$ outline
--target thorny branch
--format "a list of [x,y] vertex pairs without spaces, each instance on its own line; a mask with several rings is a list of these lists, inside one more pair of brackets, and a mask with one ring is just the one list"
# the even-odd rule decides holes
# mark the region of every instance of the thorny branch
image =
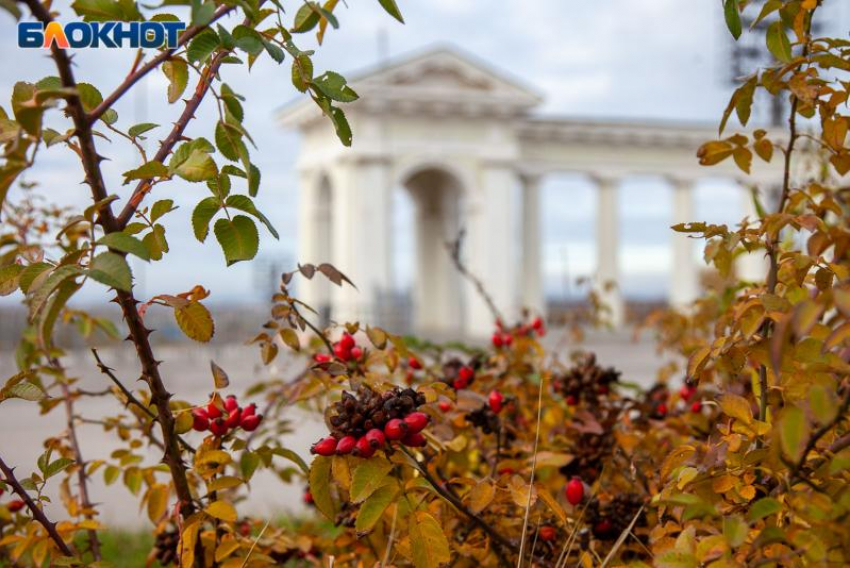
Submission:
[[50,537],[64,556],[73,556],[73,553],[56,530],[56,524],[49,520],[41,509],[32,499],[18,481],[14,475],[14,471],[0,457],[0,470],[3,472],[4,480],[23,501],[31,512],[35,520],[44,527]]

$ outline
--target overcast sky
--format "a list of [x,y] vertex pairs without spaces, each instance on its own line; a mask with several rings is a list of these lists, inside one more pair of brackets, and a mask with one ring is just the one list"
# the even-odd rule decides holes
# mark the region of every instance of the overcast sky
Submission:
[[[342,29],[329,32],[316,58],[316,68],[352,72],[378,63],[381,52],[393,57],[437,43],[453,44],[512,73],[544,93],[543,113],[584,117],[634,117],[716,122],[732,91],[725,72],[729,48],[719,0],[598,0],[594,2],[555,0],[462,0],[398,1],[407,22],[403,27],[381,11],[376,0],[350,0],[337,11]],[[294,261],[297,214],[297,191],[293,167],[298,149],[297,135],[282,131],[274,121],[275,109],[299,95],[290,84],[288,60],[280,67],[264,56],[249,73],[245,67],[224,68],[223,77],[234,89],[248,97],[246,123],[259,148],[251,153],[264,175],[258,204],[282,234],[279,243],[264,237],[258,257],[260,262]],[[189,219],[193,205],[208,194],[203,184],[174,183],[170,194],[181,207],[166,222],[172,254],[163,262],[143,267],[136,263],[141,297],[187,290],[199,282],[213,291],[212,301],[266,301],[252,294],[258,263],[242,263],[226,269],[217,243],[199,244],[191,234]],[[625,290],[632,295],[660,295],[669,269],[670,190],[656,180],[628,180],[620,196],[624,246],[621,258]],[[545,277],[550,294],[564,290],[563,281],[593,271],[595,194],[581,179],[558,175],[544,185]],[[15,80],[35,81],[56,72],[42,50],[18,50],[14,20],[4,13],[0,17],[0,88],[5,109]],[[38,182],[52,201],[83,204],[87,193],[70,150],[57,146],[39,154],[39,165],[26,178]],[[166,80],[160,72],[149,74],[138,89],[117,106],[121,127],[148,121],[164,125],[152,133],[162,136],[183,106],[165,103]],[[77,80],[94,83],[104,94],[112,90],[128,71],[134,52],[128,49],[79,50]],[[721,182],[703,182],[697,192],[697,218],[734,223],[741,213],[739,196]],[[112,192],[124,195],[132,188],[120,186],[120,173],[136,166],[136,155],[116,139],[110,144],[98,140],[103,152],[114,158],[104,166]],[[832,32],[846,36],[849,10],[845,4],[827,0]],[[212,132],[194,127],[187,135],[212,137]],[[197,117],[213,118],[209,100]],[[48,121],[54,127],[65,124],[55,113]],[[410,278],[410,267],[401,266],[402,283]],[[83,298],[94,299],[98,294],[93,285]],[[54,3],[68,16],[67,0]],[[312,43],[304,37],[301,48]]]

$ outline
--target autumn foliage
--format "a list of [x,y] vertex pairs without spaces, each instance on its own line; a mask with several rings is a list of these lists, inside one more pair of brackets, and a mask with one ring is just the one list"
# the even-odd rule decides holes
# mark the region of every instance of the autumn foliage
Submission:
[[[743,79],[721,121],[721,138],[733,113],[745,128],[758,93],[787,100],[787,129],[741,133],[706,142],[695,157],[708,166],[730,159],[745,173],[754,168],[753,157],[783,164],[776,197],[754,191],[758,216],[733,227],[688,223],[673,228],[706,240],[705,258],[721,277],[688,311],[658,311],[645,322],[661,349],[680,354],[687,367],[661,370],[657,384],[645,390],[589,352],[546,352],[547,327],[539,314],[524,314],[520,321],[494,320],[493,336],[483,345],[438,345],[353,321],[320,326],[313,311],[290,293],[293,278],[353,285],[336,266],[306,263],[283,275],[267,320],[251,340],[267,366],[283,354],[304,367],[294,382],[262,381],[237,398],[225,371],[213,363],[210,399],[186,401],[159,369],[143,316],[152,305],[171,309],[180,328],[195,341],[209,341],[215,330],[203,287],[136,298],[126,254],[156,263],[169,252],[163,218],[178,218],[162,184],[178,177],[210,190],[190,216],[195,235],[203,242],[212,230],[223,251],[223,266],[253,258],[259,242],[257,222],[277,234],[251,199],[261,187],[259,172],[250,160],[242,97],[221,82],[220,65],[264,56],[291,61],[294,84],[313,98],[346,144],[353,137],[338,104],[357,96],[335,72],[314,77],[310,53],[296,48],[293,37],[315,29],[320,37],[337,24],[334,1],[302,4],[286,27],[278,3],[192,3],[192,21],[177,50],[152,53],[111,96],[75,79],[64,50],[52,48],[59,76],[17,85],[0,123],[5,160],[0,170],[0,197],[34,163],[37,149],[61,145],[78,154],[93,200],[86,211],[70,212],[42,205],[29,194],[4,204],[0,292],[22,294],[32,322],[17,351],[18,372],[0,390],[0,401],[16,397],[67,415],[68,436],[48,440],[37,464],[0,464],[0,557],[20,565],[85,565],[101,561],[97,499],[86,489],[92,475],[123,484],[139,498],[156,539],[150,563],[226,567],[290,565],[539,566],[844,566],[850,564],[850,234],[847,193],[840,179],[850,168],[846,138],[850,41],[811,36],[820,1],[768,0],[756,18],[767,23],[766,46],[776,63]],[[86,394],[66,375],[53,329],[74,323],[81,334],[127,335],[138,355],[144,388],[130,388],[93,352],[106,384],[125,409],[119,416],[98,417],[127,447],[108,456],[82,456],[76,440],[74,402]],[[158,125],[120,126],[111,104],[154,68],[166,73],[171,103],[182,97],[191,69],[199,81],[157,154],[123,175],[138,184],[119,210],[99,167],[96,138],[109,133],[132,143]],[[302,486],[314,513],[290,523],[248,517],[240,502],[261,469]],[[300,456],[280,443],[288,412],[296,405],[322,413],[328,430]],[[66,305],[83,284],[114,288],[126,330]],[[207,138],[185,139],[183,131],[207,92],[216,98],[221,115]],[[735,260],[748,253],[765,257],[765,279],[744,282],[735,277]],[[47,484],[61,484],[65,517],[47,519],[41,503]],[[725,0],[725,19],[733,36],[740,37],[746,1]],[[52,21],[48,6],[30,0],[2,5],[19,16],[19,5],[40,21]],[[104,1],[114,19],[142,17],[133,3]],[[69,121],[64,132],[47,127],[43,119],[61,109]],[[229,30],[215,23],[229,12],[243,12],[244,22]],[[96,19],[91,3],[75,2],[78,16]],[[140,447],[153,447],[163,462],[146,462]],[[380,0],[389,14],[402,19],[393,0]],[[143,204],[151,193],[164,193],[151,206]]]

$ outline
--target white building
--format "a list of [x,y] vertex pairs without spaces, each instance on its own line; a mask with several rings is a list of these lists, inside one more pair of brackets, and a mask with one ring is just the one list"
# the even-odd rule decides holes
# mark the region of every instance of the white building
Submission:
[[[469,270],[482,279],[500,309],[510,317],[526,307],[542,313],[544,307],[541,271],[540,181],[553,172],[581,172],[596,184],[598,195],[596,285],[619,281],[617,192],[620,181],[630,175],[661,175],[673,186],[675,222],[693,221],[693,186],[699,177],[738,176],[731,166],[700,167],[694,153],[700,144],[717,136],[716,125],[687,125],[659,122],[621,122],[553,119],[533,114],[542,99],[537,92],[485,64],[453,49],[441,48],[414,55],[349,80],[361,99],[344,107],[354,133],[354,146],[345,149],[337,140],[329,122],[308,99],[284,108],[279,118],[286,128],[298,128],[303,136],[298,164],[300,179],[299,262],[331,262],[356,282],[357,289],[314,283],[303,287],[300,296],[312,306],[327,306],[336,321],[372,321],[389,295],[392,279],[392,192],[401,187],[409,191],[416,208],[416,272],[413,307],[415,326],[422,331],[485,334],[492,330],[493,320],[484,302],[455,270],[444,244],[466,230],[464,253]],[[673,264],[670,303],[684,306],[698,295],[697,268],[693,260],[692,239],[673,237]],[[617,287],[603,292],[615,325],[623,321],[624,304]],[[762,260],[754,257],[749,263],[752,277],[761,276]],[[742,191],[742,201],[750,205],[749,191]]]

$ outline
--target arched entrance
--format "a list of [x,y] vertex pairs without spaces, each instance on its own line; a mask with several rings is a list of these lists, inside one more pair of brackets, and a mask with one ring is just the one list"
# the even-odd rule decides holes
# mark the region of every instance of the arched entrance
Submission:
[[[403,192],[402,198],[394,200],[394,214],[409,219],[408,226],[396,227],[394,237],[393,264],[396,271],[401,271],[397,284],[408,282],[412,327],[425,332],[438,334],[463,330],[465,318],[461,277],[453,265],[445,244],[455,239],[462,226],[463,192],[459,178],[439,167],[425,167],[416,169],[402,178],[399,192]],[[402,273],[409,270],[408,276]]]

